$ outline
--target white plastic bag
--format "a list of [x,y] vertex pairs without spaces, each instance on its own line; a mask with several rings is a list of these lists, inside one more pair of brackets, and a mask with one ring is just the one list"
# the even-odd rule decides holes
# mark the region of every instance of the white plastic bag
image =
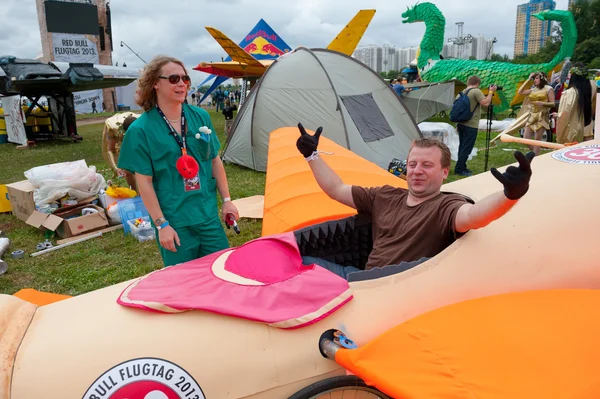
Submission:
[[7,252],[10,245],[10,241],[9,239],[4,237],[0,237],[0,258]]
[[107,212],[106,212],[108,217],[109,223],[112,225],[117,225],[122,223],[121,218],[119,211],[119,204],[120,203],[116,202],[107,207]]
[[[454,127],[448,123],[438,122],[420,122],[418,126],[424,137],[433,137],[442,136],[442,142],[448,146],[450,150],[452,160],[457,161],[458,159],[458,151],[460,142],[458,133]],[[478,154],[477,148],[473,148],[468,158],[469,161]]]
[[101,189],[106,187],[106,182],[103,176],[96,172],[95,166],[88,167],[84,159],[80,161],[59,163],[35,167],[26,171],[25,176],[34,187],[34,203],[38,206],[56,201],[67,195],[77,200],[81,200],[98,194]]

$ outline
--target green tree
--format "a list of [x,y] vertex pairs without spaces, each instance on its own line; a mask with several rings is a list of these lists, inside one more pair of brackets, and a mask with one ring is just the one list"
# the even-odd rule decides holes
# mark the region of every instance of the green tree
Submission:
[[208,85],[205,85],[198,87],[197,92],[204,93],[205,93],[209,90],[210,86]]
[[591,61],[588,65],[588,68],[593,69],[600,69],[600,57],[597,57]]
[[578,35],[577,43],[581,43],[591,38],[600,36],[600,0],[575,0],[571,8],[575,21],[577,27]]
[[533,54],[523,55],[519,55],[514,57],[513,63],[518,64],[528,64],[545,63],[550,61],[556,55],[560,48],[560,41],[555,41],[549,40],[537,53]]
[[394,70],[390,70],[387,74],[387,78],[390,79],[394,79],[398,78],[398,77],[401,73],[398,71]]
[[491,61],[505,62],[509,62],[511,61],[510,57],[506,54],[502,56],[502,55],[494,53],[494,54],[491,55],[490,60]]
[[582,62],[588,64],[592,62],[596,58],[600,57],[600,36],[596,36],[587,39],[576,46],[572,59],[575,62]]

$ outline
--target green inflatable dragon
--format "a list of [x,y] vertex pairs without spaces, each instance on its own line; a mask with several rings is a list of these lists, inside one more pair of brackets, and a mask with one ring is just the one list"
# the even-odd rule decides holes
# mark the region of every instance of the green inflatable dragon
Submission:
[[528,78],[529,74],[540,70],[548,73],[561,64],[566,58],[570,58],[573,54],[577,39],[577,30],[573,16],[570,11],[556,10],[546,10],[533,15],[538,19],[556,21],[560,22],[562,30],[562,43],[559,51],[550,62],[541,64],[515,64],[507,62],[495,62],[482,60],[440,59],[444,41],[445,19],[439,9],[433,3],[421,3],[407,9],[402,15],[404,23],[425,22],[426,30],[420,45],[420,51],[417,61],[418,67],[421,71],[421,77],[426,81],[439,82],[456,79],[466,83],[469,76],[476,75],[481,78],[481,87],[486,88],[493,84],[504,87],[502,91],[496,91],[501,102],[495,109],[500,112],[522,102],[522,97],[517,94],[519,86]]

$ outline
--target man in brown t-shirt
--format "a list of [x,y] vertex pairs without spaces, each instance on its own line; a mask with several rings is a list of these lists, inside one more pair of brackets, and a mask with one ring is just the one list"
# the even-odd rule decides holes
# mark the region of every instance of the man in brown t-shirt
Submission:
[[[534,156],[533,151],[525,155],[517,151],[515,157],[519,163],[519,167],[511,166],[502,174],[492,167],[491,172],[504,186],[504,190],[491,195],[472,205],[462,195],[441,193],[440,189],[449,172],[451,157],[449,147],[435,139],[423,138],[413,141],[407,160],[407,174],[408,190],[389,186],[370,188],[348,185],[320,158],[317,148],[322,128],[318,128],[314,136],[309,135],[299,123],[300,136],[297,142],[298,150],[305,156],[319,185],[329,197],[355,209],[360,213],[369,214],[372,219],[373,248],[366,264],[366,270],[433,257],[447,247],[465,232],[483,227],[505,214],[528,190],[531,173],[530,163]],[[322,259],[305,257],[302,261],[306,264],[315,263],[347,278],[349,273],[363,271],[352,266],[338,265]]]

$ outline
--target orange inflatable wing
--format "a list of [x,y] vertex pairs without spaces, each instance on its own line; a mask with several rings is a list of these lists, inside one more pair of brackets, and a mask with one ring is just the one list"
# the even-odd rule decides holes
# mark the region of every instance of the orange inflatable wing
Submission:
[[13,295],[30,303],[40,306],[46,305],[66,299],[71,298],[71,296],[39,291],[30,288],[26,288],[20,290]]
[[364,346],[353,350],[340,349],[336,354],[336,361],[383,392],[397,398],[464,398],[495,399],[596,398],[600,397],[600,384],[596,367],[600,362],[600,347],[597,342],[600,331],[600,320],[597,316],[597,310],[600,306],[600,290],[582,290],[545,290],[506,294],[471,300],[441,308],[414,318],[390,330]]
[[[300,134],[297,127],[284,127],[271,132],[269,143],[262,236],[266,236],[295,230],[325,221],[339,219],[356,214],[355,210],[329,198],[318,185],[307,162],[296,148],[296,142]],[[334,152],[334,155],[320,155],[330,165],[346,184],[359,185],[369,187],[388,185],[407,188],[406,181],[395,176],[383,169],[333,142],[322,135],[319,141],[319,151]],[[311,136],[314,132],[307,130]]]

